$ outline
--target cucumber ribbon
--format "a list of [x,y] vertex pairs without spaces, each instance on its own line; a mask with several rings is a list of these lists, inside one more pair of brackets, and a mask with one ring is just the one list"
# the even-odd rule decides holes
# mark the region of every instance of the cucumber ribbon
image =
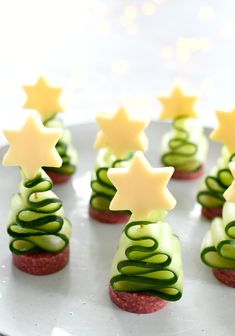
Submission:
[[56,145],[56,149],[61,157],[62,159],[62,163],[61,167],[57,168],[54,167],[46,168],[48,170],[59,173],[65,175],[73,175],[75,172],[77,168],[78,156],[76,150],[73,148],[71,138],[71,133],[68,129],[64,128],[62,121],[59,119],[55,119],[53,118],[47,121],[43,124],[47,127],[55,127],[62,128],[63,130],[63,134],[62,136]]
[[183,273],[181,255],[181,248],[179,240],[177,236],[173,234],[171,227],[166,223],[162,221],[153,222],[151,221],[130,221],[125,227],[122,233],[119,245],[114,258],[112,267],[111,282],[112,287],[118,291],[137,292],[139,291],[171,301],[175,301],[181,298],[183,286]]
[[110,203],[116,192],[116,189],[111,182],[108,177],[107,172],[109,168],[126,167],[129,163],[134,154],[130,153],[126,158],[122,159],[118,159],[107,149],[101,149],[97,157],[96,165],[95,170],[91,179],[91,184],[92,194],[90,200],[90,206],[96,210],[107,211],[112,211],[109,208]]
[[212,221],[210,229],[205,236],[202,243],[201,248],[201,258],[204,263],[209,266],[214,268],[229,269],[235,269],[235,207],[235,203],[229,202],[225,202],[223,208],[222,218],[217,217]]
[[216,166],[212,170],[209,175],[205,177],[200,187],[200,189],[197,195],[197,199],[198,203],[202,205],[205,208],[215,208],[222,207],[225,201],[223,195],[226,189],[232,184],[233,178],[230,170],[228,165],[230,161],[235,161],[235,154],[230,156],[227,151],[225,147],[223,147],[221,156],[218,161]]
[[42,169],[40,172],[33,180],[28,180],[23,176],[19,186],[19,192],[12,197],[11,208],[9,216],[8,234],[11,236],[10,245],[10,250],[16,254],[22,254],[34,252],[41,250],[51,252],[62,252],[68,244],[71,233],[71,224],[64,216],[61,200],[51,191],[52,183],[50,179]]
[[206,158],[207,151],[208,145],[206,137],[203,134],[203,130],[200,126],[195,119],[184,116],[181,116],[174,119],[172,125],[173,129],[168,133],[164,136],[163,141],[161,161],[166,166],[172,166],[176,169],[180,171],[187,172],[195,172],[199,170],[204,162]]

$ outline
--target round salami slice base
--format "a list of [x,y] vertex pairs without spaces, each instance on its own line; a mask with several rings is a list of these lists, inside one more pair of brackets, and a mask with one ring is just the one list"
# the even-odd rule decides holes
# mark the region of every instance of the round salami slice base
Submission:
[[113,289],[111,285],[109,287],[109,294],[112,301],[115,304],[121,309],[132,313],[141,314],[146,314],[155,312],[163,308],[164,308],[167,303],[167,301],[163,300],[160,298],[143,293],[139,292],[120,292]]
[[64,251],[56,253],[48,252],[43,252],[45,251],[33,253],[20,255],[12,254],[13,262],[16,267],[22,271],[34,275],[45,275],[49,274],[54,273],[62,269],[67,263],[69,259],[69,247],[66,247]]
[[196,179],[202,176],[204,171],[204,167],[202,166],[201,165],[200,169],[194,172],[186,172],[175,169],[174,172],[172,176],[174,179],[185,180],[191,180]]
[[210,220],[216,217],[222,217],[222,207],[214,208],[204,208],[203,206],[202,211],[203,216]]
[[219,281],[228,286],[235,288],[235,269],[214,269],[212,270],[214,275]]
[[70,181],[71,175],[67,175],[59,173],[45,169],[45,170],[47,174],[51,179],[54,185],[61,184],[62,184],[68,181],[69,179]]
[[127,213],[119,211],[109,211],[99,210],[95,209],[90,206],[89,209],[89,215],[94,219],[100,222],[107,224],[114,224],[125,223],[129,221],[130,215]]

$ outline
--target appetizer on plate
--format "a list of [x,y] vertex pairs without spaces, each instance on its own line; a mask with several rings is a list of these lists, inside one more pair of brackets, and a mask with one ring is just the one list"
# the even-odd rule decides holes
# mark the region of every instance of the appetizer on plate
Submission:
[[170,226],[165,220],[167,210],[171,210],[177,202],[167,188],[167,185],[174,171],[173,167],[152,168],[141,152],[137,152],[134,157],[129,166],[125,168],[110,168],[108,171],[108,176],[117,190],[115,195],[111,202],[110,207],[113,210],[129,209],[132,214],[129,221],[123,230],[117,250],[113,260],[109,292],[112,301],[120,308],[129,312],[141,314],[151,313],[164,307],[168,301],[175,301],[180,299],[182,295],[183,285],[183,275],[181,251],[181,245],[179,239],[173,232]]
[[194,105],[198,97],[185,95],[180,87],[176,86],[170,97],[163,96],[159,97],[160,102],[162,103],[164,107],[162,113],[161,111],[160,119],[172,119],[172,128],[169,132],[165,134],[162,140],[161,156],[161,160],[164,166],[173,166],[175,169],[173,177],[177,179],[189,180],[197,178],[201,176],[203,172],[204,163],[207,156],[208,146],[208,142],[203,132],[203,129],[197,119],[197,114]]
[[[224,193],[225,202],[223,206],[222,218],[218,217],[214,218],[211,224],[210,230],[208,231],[203,240],[201,248],[201,258],[204,263],[213,269],[213,273],[218,280],[228,286],[235,287],[235,181],[233,181],[229,188]],[[234,179],[235,177],[235,162],[230,162],[229,167],[232,173]]]
[[61,119],[57,118],[57,113],[64,111],[63,107],[60,101],[60,97],[62,92],[62,88],[54,87],[49,86],[48,82],[44,77],[40,77],[35,85],[31,86],[27,85],[23,86],[23,88],[27,95],[27,99],[23,107],[37,110],[40,115],[43,122],[46,127],[57,127],[63,130],[62,134],[56,146],[58,152],[62,159],[62,164],[59,168],[55,167],[45,168],[47,173],[52,179],[54,184],[60,184],[65,182],[69,180],[71,176],[75,173],[77,167],[78,157],[76,150],[73,148],[72,143],[71,134],[69,130],[65,128]]
[[10,146],[3,159],[3,165],[10,166],[19,166],[21,170],[22,179],[19,185],[19,191],[12,197],[11,208],[9,215],[8,234],[10,235],[10,248],[15,266],[25,272],[36,275],[44,275],[57,272],[67,264],[69,257],[69,242],[71,231],[71,226],[69,221],[65,218],[61,201],[54,193],[51,189],[53,185],[51,180],[40,166],[59,167],[63,161],[54,147],[61,136],[62,130],[58,128],[45,128],[38,116],[30,116],[26,121],[23,127],[18,130],[5,130],[4,133],[9,142]]
[[89,207],[89,213],[91,217],[101,222],[108,223],[123,223],[128,221],[130,215],[128,211],[111,211],[109,208],[110,203],[116,191],[116,190],[107,175],[108,168],[114,167],[125,167],[129,165],[133,156],[134,151],[139,150],[145,151],[148,146],[148,141],[144,131],[148,124],[148,121],[131,117],[125,108],[121,107],[114,115],[106,114],[99,114],[97,117],[97,122],[101,128],[97,135],[94,146],[100,149],[98,153],[94,169],[91,180],[92,195],[91,195]]
[[212,132],[210,136],[212,140],[216,140],[220,142],[224,145],[221,152],[221,156],[218,160],[217,163],[207,176],[205,177],[200,186],[199,191],[197,195],[197,200],[202,206],[202,214],[209,219],[213,219],[215,217],[221,217],[222,213],[222,208],[225,201],[223,194],[233,181],[232,175],[229,169],[229,162],[235,161],[235,139],[234,135],[235,113],[235,109],[230,112],[217,111],[217,116],[219,123],[218,127]]

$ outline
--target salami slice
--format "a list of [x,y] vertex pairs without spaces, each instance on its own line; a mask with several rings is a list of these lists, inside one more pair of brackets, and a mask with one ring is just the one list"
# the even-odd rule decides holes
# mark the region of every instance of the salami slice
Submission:
[[228,286],[233,287],[235,288],[235,269],[213,269],[213,273],[214,275],[219,281]]
[[24,272],[35,275],[45,275],[49,274],[54,273],[62,269],[67,263],[69,259],[69,247],[67,247],[61,252],[56,253],[48,252],[43,252],[45,251],[40,252],[25,254],[20,255],[12,254],[13,260],[14,265],[19,269]]
[[186,172],[175,169],[175,170],[172,176],[174,179],[185,180],[191,180],[196,179],[202,176],[204,171],[204,167],[202,166],[201,165],[200,169],[194,172]]
[[109,287],[109,294],[112,301],[115,304],[121,309],[132,313],[141,314],[146,314],[155,312],[163,308],[167,303],[167,301],[163,300],[160,298],[146,294],[142,292],[120,292],[113,289],[111,285]]
[[118,211],[111,211],[99,210],[95,209],[90,206],[89,209],[89,215],[94,219],[100,222],[108,224],[116,224],[129,222],[128,221],[130,217],[130,214],[124,212]]
[[214,208],[204,208],[203,206],[202,211],[203,216],[210,220],[216,217],[222,217],[222,207]]
[[54,185],[62,184],[68,181],[69,179],[70,181],[71,175],[67,175],[59,173],[52,171],[46,169],[46,172],[47,174],[51,179]]

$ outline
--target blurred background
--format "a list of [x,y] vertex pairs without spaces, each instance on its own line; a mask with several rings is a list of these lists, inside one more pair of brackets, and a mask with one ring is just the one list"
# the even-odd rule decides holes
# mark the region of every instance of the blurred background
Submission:
[[214,113],[215,109],[231,110],[235,105],[235,2],[231,0],[220,1],[216,0],[55,0],[10,0],[6,1],[0,0],[0,128],[9,127],[25,113],[22,107],[25,100],[25,95],[21,87],[25,84],[33,85],[40,75],[45,75],[51,85],[64,87],[63,99],[66,111],[63,115],[66,124],[81,123],[87,121],[94,121],[97,112],[107,112],[114,113],[120,105],[124,105],[133,113],[150,117],[157,120],[161,107],[155,96],[162,90],[167,96],[176,82],[182,82],[188,94],[195,93],[199,96],[198,109],[204,125],[213,126],[216,121]]

